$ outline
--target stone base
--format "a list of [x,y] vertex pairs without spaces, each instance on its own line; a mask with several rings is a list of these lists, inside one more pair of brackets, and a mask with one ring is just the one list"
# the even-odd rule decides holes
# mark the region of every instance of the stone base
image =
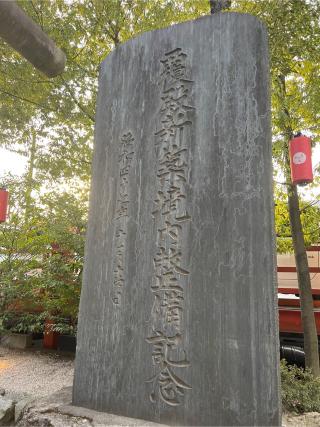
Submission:
[[[51,395],[45,398],[31,400],[25,399],[16,403],[15,412],[15,421],[17,426],[24,427],[34,426],[67,427],[85,426],[92,427],[115,426],[136,426],[165,427],[165,425],[143,420],[135,419],[92,410],[86,408],[74,406],[70,404],[72,397],[72,387],[66,387]],[[299,415],[288,413],[283,413],[282,427],[316,427],[320,426],[320,413],[313,412]]]
[[78,407],[71,405],[66,405],[58,408],[59,413],[73,417],[79,417],[84,418],[90,421],[92,426],[149,426],[160,427],[165,425],[137,419],[114,415],[108,413],[100,412],[88,409],[82,407]]
[[20,349],[24,349],[32,346],[32,334],[25,334],[13,333],[8,336],[7,342],[7,346],[11,348]]
[[87,426],[91,427],[112,426],[156,426],[160,427],[164,425],[142,420],[134,419],[96,411],[81,407],[77,407],[70,404],[72,397],[72,387],[66,387],[48,397],[31,401],[24,407],[22,416],[16,426],[25,427],[37,425],[56,427],[64,427]]

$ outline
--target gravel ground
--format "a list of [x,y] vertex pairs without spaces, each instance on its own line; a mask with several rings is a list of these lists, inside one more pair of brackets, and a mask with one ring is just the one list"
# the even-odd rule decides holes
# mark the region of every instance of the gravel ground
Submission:
[[54,353],[46,353],[40,350],[34,350],[30,351],[22,350],[14,350],[3,347],[0,347],[0,388],[5,389],[6,397],[15,399],[19,399],[23,397],[43,397],[53,393],[64,387],[72,386],[73,379],[74,363],[73,358]]

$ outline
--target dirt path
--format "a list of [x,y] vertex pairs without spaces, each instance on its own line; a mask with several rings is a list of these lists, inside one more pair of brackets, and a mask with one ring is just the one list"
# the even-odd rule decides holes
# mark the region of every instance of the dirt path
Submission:
[[7,397],[18,399],[27,396],[43,397],[53,393],[64,387],[72,386],[74,361],[72,358],[53,353],[45,353],[41,351],[34,350],[30,351],[11,350],[4,347],[0,347],[0,388],[5,390]]

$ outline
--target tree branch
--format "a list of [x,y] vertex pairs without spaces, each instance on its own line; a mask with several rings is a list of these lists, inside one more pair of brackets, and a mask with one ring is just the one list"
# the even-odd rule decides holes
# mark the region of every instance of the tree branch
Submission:
[[66,82],[62,76],[60,76],[61,81],[62,80],[66,87],[72,99],[81,111],[94,123],[95,123],[95,118],[89,113],[86,110],[79,102],[75,97],[67,82]]
[[48,111],[56,111],[49,108],[35,102],[23,97],[21,97],[12,93],[5,91],[1,89],[0,88],[0,92],[6,95],[22,101],[27,102],[38,107],[42,109],[44,109]]

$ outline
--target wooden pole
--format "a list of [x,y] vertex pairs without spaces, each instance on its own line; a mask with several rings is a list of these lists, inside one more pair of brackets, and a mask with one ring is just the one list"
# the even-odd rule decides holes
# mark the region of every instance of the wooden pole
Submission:
[[55,44],[42,30],[37,24],[32,21],[14,1],[0,0],[0,36],[39,70],[49,77],[54,77],[59,74],[64,70],[66,58],[64,53]]

